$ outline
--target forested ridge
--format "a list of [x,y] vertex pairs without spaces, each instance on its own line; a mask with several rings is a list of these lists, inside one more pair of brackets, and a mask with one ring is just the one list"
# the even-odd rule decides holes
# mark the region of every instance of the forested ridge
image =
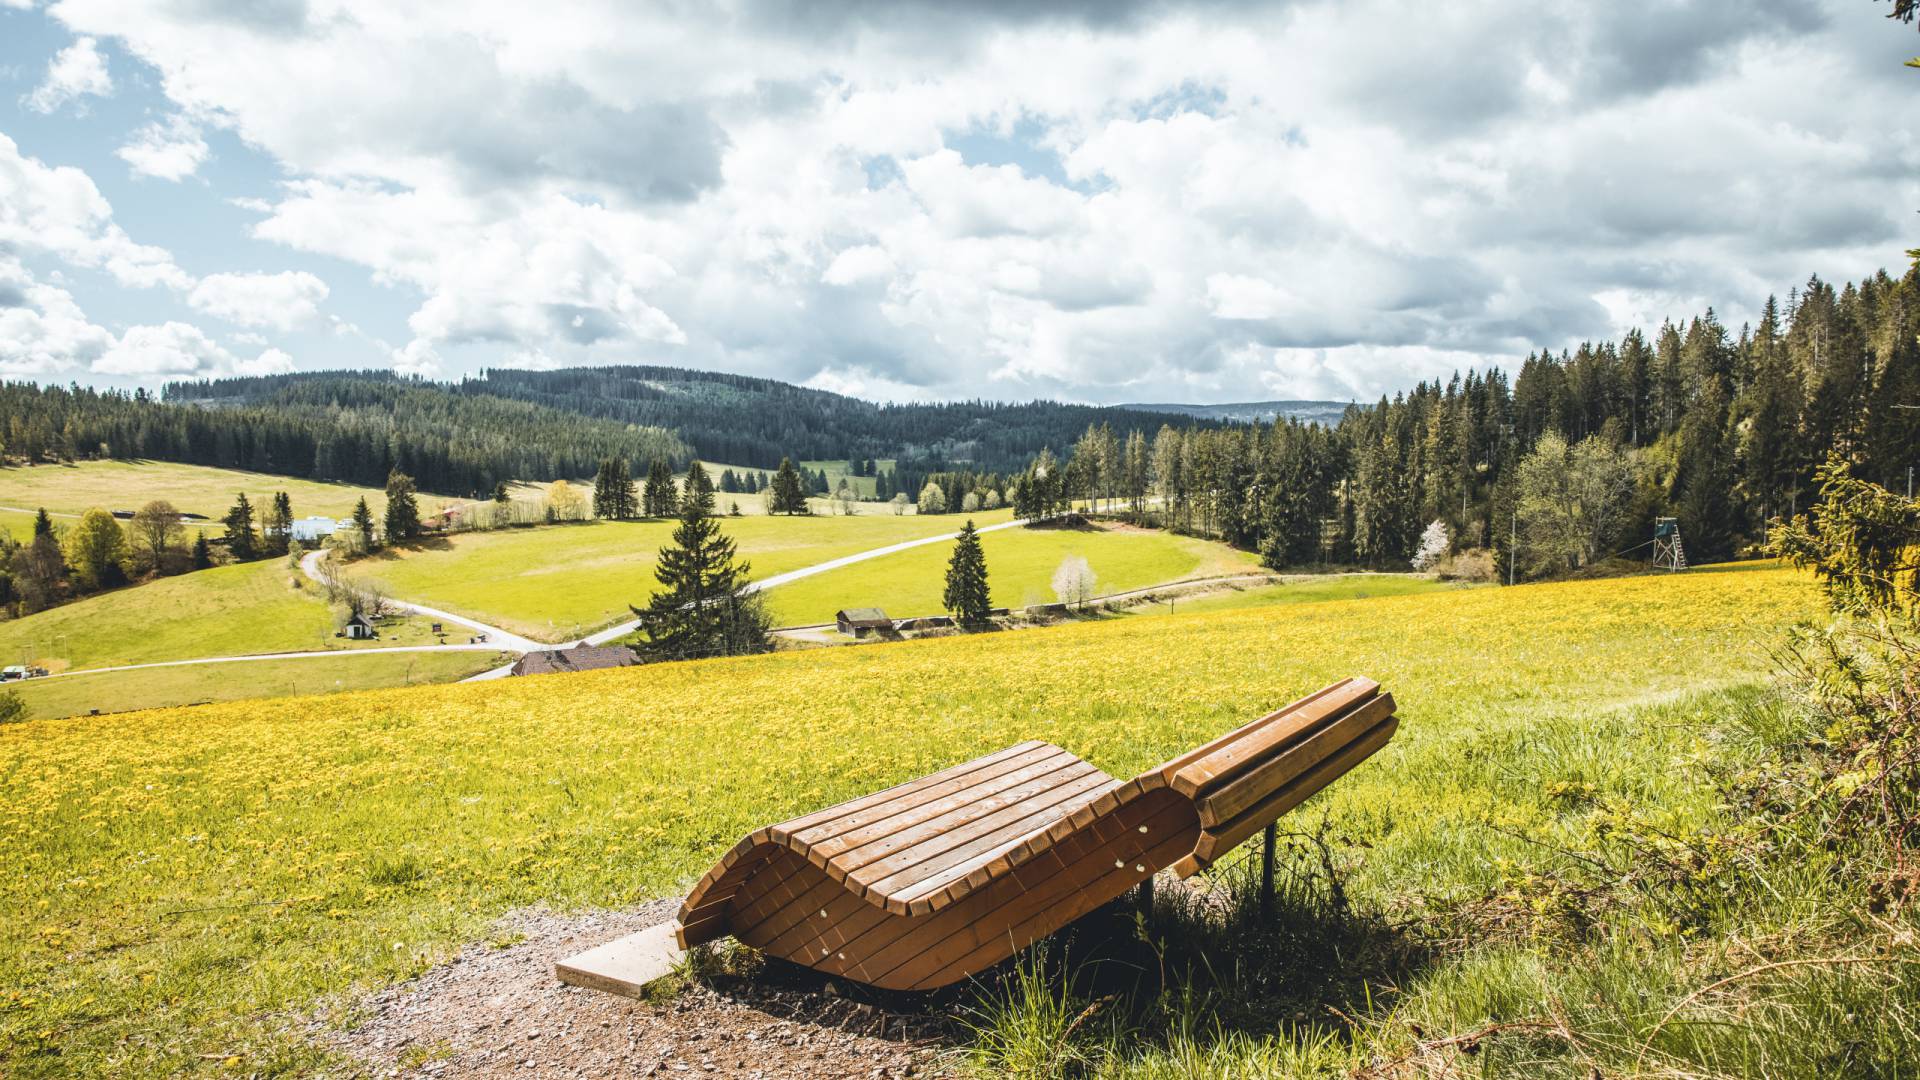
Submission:
[[1110,500],[1139,513],[1262,551],[1273,567],[1325,562],[1405,566],[1438,522],[1441,550],[1487,548],[1537,571],[1578,568],[1646,541],[1656,516],[1676,516],[1694,561],[1724,558],[1761,539],[1767,522],[1808,507],[1819,465],[1836,454],[1862,479],[1905,493],[1911,468],[1920,467],[1920,262],[1900,280],[1881,272],[1840,288],[1814,277],[1782,302],[1769,297],[1757,323],[1730,332],[1711,310],[1655,331],[1528,357],[1512,380],[1499,368],[1426,384],[1347,414],[1334,429],[1293,421],[1205,430],[1163,428],[1157,435],[1090,428],[1062,470],[1031,464],[1017,486],[1023,512],[1060,508],[1067,496]]
[[[623,365],[543,371],[496,369],[453,383],[412,383],[467,399],[508,399],[611,422],[674,430],[700,459],[772,470],[787,456],[797,461],[899,457],[921,463],[921,472],[949,461],[992,470],[1016,469],[1042,447],[1066,445],[1089,423],[1107,422],[1132,428],[1194,422],[1181,414],[1050,402],[1004,403],[983,401],[883,404],[763,378],[656,366]],[[355,393],[354,382],[392,380],[391,374],[330,372],[227,379],[168,386],[167,400],[256,403],[295,394],[303,400]]]
[[689,448],[668,432],[585,417],[526,402],[447,393],[441,386],[380,371],[247,380],[255,384],[249,396],[220,393],[221,383],[174,383],[160,400],[146,393],[12,383],[0,385],[0,427],[7,455],[35,462],[95,458],[151,459],[382,486],[395,469],[413,476],[424,490],[470,496],[490,492],[498,481],[589,476],[604,458],[686,460]]

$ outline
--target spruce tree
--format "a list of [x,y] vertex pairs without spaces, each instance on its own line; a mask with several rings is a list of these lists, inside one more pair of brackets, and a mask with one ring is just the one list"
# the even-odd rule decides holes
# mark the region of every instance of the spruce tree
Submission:
[[244,493],[239,493],[234,505],[223,518],[228,544],[228,549],[236,561],[250,561],[259,557],[260,553],[258,537],[254,528],[254,514],[249,501]]
[[374,546],[374,524],[369,505],[363,495],[358,501],[352,513],[351,518],[355,531],[359,536],[363,550],[371,550]]
[[495,483],[492,498],[493,502],[500,505],[507,505],[511,500],[511,496],[507,485],[503,480]]
[[262,525],[263,553],[269,556],[283,556],[290,550],[292,537],[292,511],[290,497],[284,492],[276,492],[270,510],[263,516]]
[[406,542],[418,538],[422,530],[416,498],[414,482],[412,478],[396,469],[390,473],[386,488],[386,507],[384,523],[385,538],[389,543]]
[[196,536],[196,540],[192,546],[191,556],[193,570],[209,569],[213,564],[211,549],[204,531],[199,531]]
[[35,538],[53,535],[53,525],[47,511],[42,506],[38,511],[35,518],[33,534]]
[[973,523],[969,518],[958,535],[947,572],[943,601],[945,607],[960,624],[970,626],[983,625],[989,617],[990,593],[983,549]]
[[659,552],[655,575],[661,586],[645,609],[633,608],[646,640],[641,650],[654,659],[684,659],[760,651],[767,647],[770,622],[758,593],[749,590],[748,564],[735,561],[736,543],[724,535],[713,515],[714,503],[712,483],[697,460],[690,465],[679,501],[679,520],[669,545]]
[[771,513],[797,514],[807,512],[807,501],[802,479],[790,458],[783,458],[779,468],[772,480],[772,498],[770,508]]

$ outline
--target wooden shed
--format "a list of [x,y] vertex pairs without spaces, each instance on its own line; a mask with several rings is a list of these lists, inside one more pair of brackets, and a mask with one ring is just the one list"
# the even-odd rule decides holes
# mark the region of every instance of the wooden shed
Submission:
[[859,638],[868,636],[875,632],[887,632],[893,629],[893,622],[881,609],[875,608],[840,609],[836,614],[835,622],[837,631]]
[[371,619],[364,614],[356,613],[349,618],[343,627],[342,631],[347,638],[357,640],[365,640],[377,637],[377,631]]

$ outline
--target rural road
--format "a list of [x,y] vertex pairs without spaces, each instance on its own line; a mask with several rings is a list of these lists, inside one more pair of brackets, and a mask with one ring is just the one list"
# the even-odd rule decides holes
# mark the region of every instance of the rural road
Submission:
[[[389,597],[384,599],[388,605],[415,614],[463,626],[478,633],[487,635],[487,647],[524,653],[554,647],[457,614]],[[326,556],[326,551],[313,551],[303,557],[300,564],[302,571],[309,579],[324,585],[326,580],[319,570],[319,563]]]

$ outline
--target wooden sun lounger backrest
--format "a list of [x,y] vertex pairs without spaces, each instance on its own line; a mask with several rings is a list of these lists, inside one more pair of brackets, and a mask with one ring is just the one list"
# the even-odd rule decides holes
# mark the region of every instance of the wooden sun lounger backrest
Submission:
[[1203,869],[1385,745],[1397,726],[1392,695],[1380,693],[1377,682],[1347,678],[1170,761],[1149,776],[1196,802],[1202,832],[1192,854],[1173,867],[1183,877]]

